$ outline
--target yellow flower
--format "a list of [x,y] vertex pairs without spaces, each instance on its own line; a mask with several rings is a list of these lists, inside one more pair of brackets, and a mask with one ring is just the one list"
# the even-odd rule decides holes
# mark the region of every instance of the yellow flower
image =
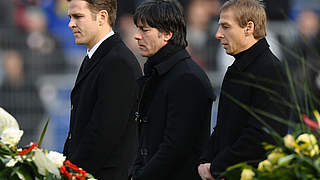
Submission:
[[269,160],[265,160],[261,162],[260,162],[258,166],[258,171],[271,171],[272,169],[272,164]]
[[294,137],[291,135],[289,134],[285,136],[284,139],[285,146],[288,148],[294,148],[296,143]]
[[310,145],[314,145],[318,142],[317,141],[314,135],[313,134],[309,134],[305,133],[301,135],[297,138],[296,142],[299,143],[304,143],[302,144],[306,146]]
[[256,174],[250,169],[243,169],[242,173],[241,174],[241,179],[239,180],[252,180],[254,175]]
[[313,113],[316,119],[319,126],[320,126],[320,115],[318,111],[316,110],[314,110]]
[[296,147],[295,152],[299,153],[297,154],[302,154],[307,155],[313,157],[315,155],[319,154],[319,148],[317,144],[317,141],[314,135],[305,133],[299,136],[296,141]]
[[269,154],[267,159],[273,164],[276,164],[280,158],[284,157],[285,156],[285,152],[284,154],[281,149],[278,148],[274,150],[274,152],[273,150],[271,154]]
[[312,157],[318,154],[319,154],[319,149],[318,145],[314,145],[312,150],[311,150],[309,155]]

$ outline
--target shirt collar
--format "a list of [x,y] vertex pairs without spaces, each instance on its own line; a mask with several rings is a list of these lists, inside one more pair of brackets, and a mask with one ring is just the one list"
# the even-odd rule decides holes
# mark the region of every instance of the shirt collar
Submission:
[[99,42],[95,44],[91,50],[88,50],[87,48],[87,54],[90,59],[91,59],[91,58],[96,50],[97,50],[101,43],[108,38],[115,34],[114,31],[109,32],[104,38],[103,38],[99,41],[97,41]]

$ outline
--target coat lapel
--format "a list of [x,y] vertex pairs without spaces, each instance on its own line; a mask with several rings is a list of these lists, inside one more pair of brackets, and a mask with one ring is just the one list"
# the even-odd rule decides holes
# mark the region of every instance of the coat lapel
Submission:
[[102,62],[103,57],[110,52],[110,51],[117,43],[121,42],[120,36],[117,34],[115,34],[113,35],[101,43],[101,44],[91,58],[88,67],[85,71],[81,72],[79,71],[75,84],[75,85],[72,91],[73,92],[76,87],[80,84],[83,79],[88,76],[88,75],[101,60]]

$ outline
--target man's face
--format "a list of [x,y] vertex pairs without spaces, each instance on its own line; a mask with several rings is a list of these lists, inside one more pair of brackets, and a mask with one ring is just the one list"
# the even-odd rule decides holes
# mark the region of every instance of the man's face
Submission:
[[167,36],[169,34],[159,32],[158,29],[150,27],[151,26],[146,25],[142,25],[142,23],[138,23],[137,28],[138,26],[138,29],[135,35],[135,39],[137,40],[139,51],[140,49],[140,55],[144,57],[150,57],[154,55],[157,52],[164,46],[167,44],[168,40],[169,40]]
[[228,55],[235,55],[247,49],[248,47],[248,43],[246,40],[245,31],[245,27],[241,28],[236,20],[235,21],[233,10],[230,8],[221,12],[219,22],[219,28],[216,34],[216,38],[220,40],[220,42]]
[[99,23],[98,25],[97,17],[93,14],[91,12],[88,7],[88,3],[86,1],[80,0],[73,0],[69,2],[68,3],[68,15],[70,18],[70,23],[69,21],[68,27],[72,29],[76,44],[84,45],[88,48],[91,49],[99,40],[99,33],[98,29]]

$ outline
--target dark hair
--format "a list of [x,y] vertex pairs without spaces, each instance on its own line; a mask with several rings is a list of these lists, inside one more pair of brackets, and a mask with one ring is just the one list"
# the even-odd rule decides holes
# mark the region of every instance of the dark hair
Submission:
[[186,25],[182,9],[178,2],[174,0],[154,0],[141,3],[137,8],[134,15],[134,22],[136,26],[138,23],[142,23],[142,25],[147,25],[153,28],[157,29],[161,32],[172,33],[172,38],[167,42],[170,44],[179,46],[185,48],[188,44],[186,38]]
[[[91,12],[94,13],[95,13],[102,10],[106,10],[108,13],[109,19],[109,23],[111,27],[113,27],[115,23],[117,11],[117,0],[84,0],[82,1],[86,1]],[[69,2],[73,0],[67,0]]]

